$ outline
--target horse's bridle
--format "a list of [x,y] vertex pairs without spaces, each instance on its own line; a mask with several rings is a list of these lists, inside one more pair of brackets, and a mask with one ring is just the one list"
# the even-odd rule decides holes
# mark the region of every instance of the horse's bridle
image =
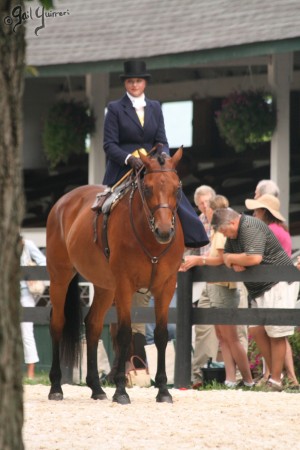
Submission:
[[[176,202],[176,207],[172,208],[169,204],[165,203],[157,205],[151,209],[149,207],[145,198],[144,191],[144,183],[139,176],[136,179],[137,187],[139,191],[142,200],[143,208],[145,212],[147,220],[150,230],[154,233],[155,230],[154,226],[155,220],[154,215],[157,210],[163,208],[167,208],[171,210],[172,214],[172,223],[175,227],[175,220],[176,214],[181,197],[182,190],[181,189],[181,182],[179,182],[179,195]],[[172,172],[177,173],[176,169],[163,169],[157,170],[157,169],[150,172],[144,172],[144,177],[151,174],[155,173],[168,172]]]
[[[143,293],[148,293],[151,289],[155,274],[156,268],[160,258],[167,253],[173,243],[174,239],[173,239],[176,234],[176,214],[182,194],[182,186],[180,181],[175,208],[172,208],[168,203],[162,203],[157,205],[150,209],[145,198],[144,191],[144,185],[138,172],[133,182],[129,201],[130,207],[130,219],[132,228],[135,236],[144,252],[149,258],[152,264],[152,268],[150,281],[148,289]],[[155,233],[155,220],[154,215],[157,210],[163,208],[167,208],[171,210],[172,214],[172,224],[174,227],[175,232],[171,240],[158,256],[153,256],[147,249],[137,231],[134,223],[132,207],[132,201],[137,188],[138,189],[146,216],[149,227],[152,233]],[[161,168],[163,169],[157,169],[144,173],[144,177],[153,173],[170,172],[178,172],[174,169]]]

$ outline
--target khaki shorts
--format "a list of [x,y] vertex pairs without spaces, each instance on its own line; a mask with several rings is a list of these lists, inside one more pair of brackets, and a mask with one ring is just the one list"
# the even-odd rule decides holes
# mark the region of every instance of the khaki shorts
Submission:
[[[141,292],[137,292],[133,295],[132,302],[132,307],[148,307],[151,296],[152,295],[150,291],[145,291],[145,293]],[[140,333],[144,335],[145,337],[146,331],[146,324],[144,323],[137,323],[133,322],[131,325],[132,327],[132,331],[135,335],[135,333]]]
[[[251,301],[251,308],[281,308],[286,309],[291,308],[295,308],[295,290],[294,283],[290,284],[286,282],[279,282],[261,296]],[[294,334],[294,326],[266,325],[264,327],[268,336],[274,338],[289,336]]]
[[240,300],[240,296],[238,288],[230,289],[226,286],[207,283],[207,290],[210,303],[210,306],[214,308],[238,308]]

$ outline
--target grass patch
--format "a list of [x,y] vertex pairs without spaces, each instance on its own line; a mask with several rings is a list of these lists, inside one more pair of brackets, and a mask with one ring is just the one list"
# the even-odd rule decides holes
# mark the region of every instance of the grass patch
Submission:
[[195,390],[199,390],[202,391],[211,390],[225,390],[229,389],[222,383],[219,383],[214,380],[212,382],[199,387],[199,388]]
[[25,375],[23,378],[23,384],[26,385],[35,385],[40,384],[50,386],[51,382],[50,384],[49,376],[48,372],[43,372],[43,371],[35,374],[35,378],[33,379],[27,378]]

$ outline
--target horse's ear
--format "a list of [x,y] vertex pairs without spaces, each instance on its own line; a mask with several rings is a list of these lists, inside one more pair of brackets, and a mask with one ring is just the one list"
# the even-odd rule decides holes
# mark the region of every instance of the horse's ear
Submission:
[[173,156],[172,158],[172,162],[174,166],[175,168],[182,157],[183,151],[183,144],[176,152]]

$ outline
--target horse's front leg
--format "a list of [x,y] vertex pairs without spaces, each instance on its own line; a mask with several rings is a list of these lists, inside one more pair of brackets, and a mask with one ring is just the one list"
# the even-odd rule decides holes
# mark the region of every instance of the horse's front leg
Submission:
[[132,340],[131,315],[130,306],[131,308],[131,299],[125,307],[125,301],[119,309],[117,301],[116,303],[118,318],[118,330],[116,339],[118,347],[118,361],[116,373],[114,379],[116,386],[116,390],[113,396],[113,401],[122,404],[129,404],[130,400],[129,396],[126,391],[126,373],[125,375],[126,362],[128,355],[129,350]]
[[165,356],[168,339],[168,328],[167,330],[169,305],[174,294],[176,282],[176,277],[173,277],[159,291],[153,292],[155,301],[156,326],[154,332],[154,341],[157,348],[157,370],[155,378],[155,385],[158,389],[158,393],[156,399],[157,402],[164,402],[171,403],[173,402],[172,397],[167,388],[167,380],[165,360]]
[[131,325],[127,326],[119,325],[118,329],[117,338],[117,342],[119,349],[119,358],[117,367],[117,371],[114,379],[116,386],[116,390],[113,396],[113,401],[122,404],[127,404],[131,403],[129,396],[126,391],[126,380],[125,369],[127,357],[132,338],[132,332]]
[[91,398],[95,400],[105,400],[107,397],[100,384],[98,369],[98,360],[97,356],[99,339],[102,333],[105,314],[112,303],[114,292],[103,289],[101,289],[95,286],[94,289],[94,297],[92,305],[85,320],[87,345],[87,370],[86,383],[91,388],[92,392]]
[[154,331],[154,341],[157,348],[157,370],[155,378],[155,385],[158,389],[158,393],[156,397],[156,402],[163,402],[172,403],[172,397],[167,388],[167,380],[165,360],[165,356],[166,348],[168,340],[168,333],[167,324],[163,325],[158,323]]

